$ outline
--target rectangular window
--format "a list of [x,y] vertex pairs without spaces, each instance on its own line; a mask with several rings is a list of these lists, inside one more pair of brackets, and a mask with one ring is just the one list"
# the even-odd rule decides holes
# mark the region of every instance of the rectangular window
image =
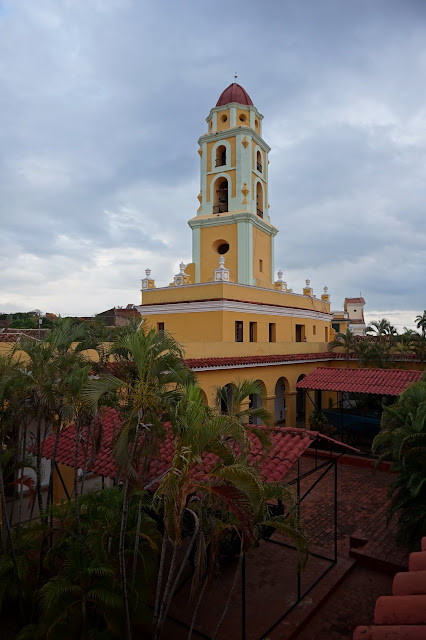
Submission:
[[249,336],[250,342],[257,342],[257,322],[250,322],[250,328],[249,326],[250,332],[250,338]]
[[235,324],[235,341],[238,342],[243,342],[243,321],[236,321]]
[[276,323],[269,323],[269,342],[276,342]]
[[164,322],[158,322],[157,325],[157,331],[160,332],[164,332]]
[[325,327],[325,342],[328,342],[329,340],[329,332],[328,327]]
[[262,274],[263,272],[263,261],[261,258],[259,261],[259,270]]
[[313,334],[315,337],[316,333],[316,327],[314,324],[313,329]]
[[334,331],[338,333],[339,331],[340,333],[340,324],[338,323],[332,323],[332,327]]
[[296,340],[294,341],[298,342],[302,342],[305,341],[305,326],[303,325],[296,324],[295,326],[296,334],[295,336]]

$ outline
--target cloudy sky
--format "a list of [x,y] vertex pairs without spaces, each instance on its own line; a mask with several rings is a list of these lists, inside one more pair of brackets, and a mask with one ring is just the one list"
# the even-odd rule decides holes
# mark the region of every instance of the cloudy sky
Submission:
[[276,268],[282,268],[290,287],[299,292],[309,277],[317,295],[328,285],[334,310],[342,307],[344,296],[365,296],[368,320],[386,315],[401,329],[426,307],[426,4],[425,0],[262,0],[218,0],[213,4],[199,0],[0,0],[0,163],[1,271],[0,312],[40,309],[65,315],[90,315],[114,306],[140,302],[140,280],[149,266],[158,286],[169,283],[180,261],[191,261],[191,238],[187,220],[196,214],[199,185],[198,137],[206,130],[205,119],[223,89],[233,80],[234,71],[264,117],[263,136],[272,148],[269,171],[271,218],[280,231],[276,239]]

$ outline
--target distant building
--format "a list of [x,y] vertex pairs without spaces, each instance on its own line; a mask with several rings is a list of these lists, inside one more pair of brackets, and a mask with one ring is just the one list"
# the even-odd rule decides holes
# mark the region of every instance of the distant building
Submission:
[[129,325],[130,321],[135,318],[141,318],[139,311],[132,305],[127,305],[127,308],[116,307],[100,313],[95,316],[104,320],[107,326],[118,327],[123,327]]
[[345,298],[343,311],[333,311],[332,329],[333,328],[335,332],[345,333],[347,329],[350,329],[355,335],[362,336],[366,327],[364,316],[364,311],[365,301],[363,297],[356,298]]

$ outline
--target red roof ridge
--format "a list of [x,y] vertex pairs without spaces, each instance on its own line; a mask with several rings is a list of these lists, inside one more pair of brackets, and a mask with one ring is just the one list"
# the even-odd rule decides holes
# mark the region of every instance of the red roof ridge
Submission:
[[348,303],[365,304],[365,301],[363,297],[358,297],[356,298],[345,298],[345,302]]

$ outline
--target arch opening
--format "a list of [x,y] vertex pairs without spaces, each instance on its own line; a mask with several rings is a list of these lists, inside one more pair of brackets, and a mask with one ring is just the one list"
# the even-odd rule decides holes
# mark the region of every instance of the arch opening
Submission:
[[[266,389],[264,383],[260,380],[255,381],[262,386],[262,395],[258,394],[249,394],[249,409],[255,409],[263,407],[263,396],[266,395]],[[250,416],[249,422],[255,425],[259,425],[263,424],[261,419],[256,416]]]
[[262,173],[263,169],[262,160],[262,155],[260,151],[258,149],[256,159],[257,171],[261,173]]
[[262,219],[264,214],[263,209],[263,189],[262,184],[258,181],[256,188],[256,201],[257,215]]
[[228,212],[228,180],[225,178],[219,178],[216,182],[214,186],[214,196],[213,213],[217,214],[222,213]]
[[227,161],[226,156],[226,148],[224,145],[220,145],[216,148],[216,152],[215,165],[217,167],[221,166],[225,166]]
[[285,426],[286,416],[286,403],[285,394],[289,387],[289,383],[285,377],[280,377],[277,381],[275,388],[274,412],[275,424],[282,426]]

